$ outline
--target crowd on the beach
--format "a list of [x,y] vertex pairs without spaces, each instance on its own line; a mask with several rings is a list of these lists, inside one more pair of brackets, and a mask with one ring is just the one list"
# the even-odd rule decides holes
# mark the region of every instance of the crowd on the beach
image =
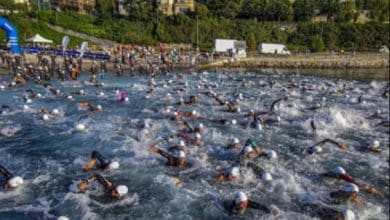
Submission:
[[[286,92],[286,96],[274,100],[267,111],[257,111],[253,109],[248,112],[243,113],[239,102],[248,98],[245,94],[238,92],[223,96],[213,91],[213,86],[204,80],[199,80],[198,85],[205,93],[191,95],[187,100],[182,98],[175,103],[175,109],[164,109],[160,113],[173,122],[179,124],[177,131],[168,138],[177,138],[177,146],[150,146],[149,151],[166,159],[168,166],[174,166],[183,169],[192,165],[187,161],[188,156],[186,150],[188,146],[199,147],[207,146],[201,137],[207,133],[207,128],[201,121],[205,121],[227,127],[235,126],[244,127],[260,130],[274,126],[283,128],[283,120],[278,113],[277,106],[291,99],[288,95],[288,89],[299,91],[303,93],[315,93],[317,89],[304,84],[298,84],[292,80],[280,85]],[[84,90],[66,94],[50,84],[50,80],[77,80],[81,72],[90,72],[89,86],[104,87],[102,80],[107,73],[107,61],[93,61],[89,69],[83,68],[83,59],[71,57],[64,57],[62,64],[57,62],[56,56],[47,56],[37,55],[37,62],[31,63],[22,56],[0,53],[1,62],[13,75],[12,81],[0,83],[1,90],[13,87],[18,87],[30,82],[47,89],[53,96],[66,99],[76,99],[87,95]],[[163,73],[172,72],[172,64],[183,62],[195,66],[196,58],[192,53],[184,54],[177,51],[166,52],[160,51],[160,56],[156,58],[154,49],[138,47],[126,52],[116,54],[114,60],[114,73],[119,77],[126,75],[134,76],[138,74],[149,75],[151,78],[147,86],[151,91],[164,85],[156,83],[153,77]],[[237,152],[237,158],[231,161],[231,166],[214,177],[215,183],[235,181],[245,175],[240,170],[247,169],[252,170],[260,180],[267,182],[272,181],[272,174],[255,162],[259,160],[278,160],[278,154],[276,149],[267,149],[252,139],[242,140],[237,136],[224,146],[224,150]],[[346,168],[336,166],[318,175],[324,178],[333,178],[335,186],[343,186],[342,189],[329,192],[328,202],[332,204],[352,203],[357,208],[362,205],[361,195],[384,197],[385,192],[348,173]],[[88,190],[88,186],[95,182],[99,183],[104,189],[108,197],[118,199],[129,193],[127,186],[113,182],[104,176],[104,171],[119,169],[119,162],[110,160],[97,151],[93,151],[89,161],[82,167],[86,171],[95,171],[83,180],[74,182],[70,187],[70,191],[78,193]],[[355,147],[331,138],[327,138],[306,148],[306,154],[315,157],[327,157],[323,153],[323,148],[332,146],[345,151],[355,151],[364,154],[381,154],[386,149],[376,140],[367,138],[367,142]],[[223,205],[229,214],[243,214],[249,208],[259,210],[260,213],[272,213],[269,204],[262,204],[253,200],[246,192],[238,191],[230,201],[226,201]],[[324,219],[342,219],[349,220],[356,219],[353,209],[338,209],[322,205],[322,203],[304,203],[302,212],[307,212],[313,217]],[[235,116],[235,119],[223,118],[208,118],[198,111],[181,111],[181,107],[188,107],[202,105],[202,100],[209,100],[215,104],[209,108],[222,108],[226,112]],[[6,169],[7,165],[5,160],[0,166],[0,171],[5,177],[4,189],[12,189],[22,186],[24,182],[23,178]],[[377,126],[388,128],[390,123],[382,111],[367,112],[367,119],[377,122]],[[79,107],[94,114],[105,110],[98,103],[78,102]],[[59,115],[59,109],[37,109],[37,114],[41,114],[44,121]],[[186,91],[185,75],[177,74],[177,82],[170,81],[166,86],[174,85],[178,87],[178,91]],[[32,90],[28,90],[23,98],[26,104],[23,108],[30,108],[27,104],[42,96]],[[118,96],[118,103],[129,101],[125,91],[114,91]],[[389,83],[378,95],[385,101],[389,99]],[[348,91],[353,92],[354,88],[344,87],[343,89],[331,90],[332,95],[343,94]],[[269,80],[257,86],[266,89],[272,89],[275,85],[275,81]],[[80,119],[74,129],[79,132],[86,131],[87,125]],[[312,107],[302,110],[314,113],[323,108],[322,104],[318,103]],[[140,129],[141,139],[150,139],[148,127]],[[243,80],[240,86],[245,87],[255,86],[253,81]],[[316,121],[312,119],[311,126],[312,131],[316,132],[318,125]],[[1,112],[13,111],[10,106],[3,105]],[[365,102],[361,95],[356,104]],[[337,79],[331,84],[327,85],[329,88],[337,84]],[[123,64],[128,64],[130,69],[124,69]],[[175,179],[179,185],[180,179]],[[63,216],[58,219],[67,219]],[[4,135],[12,136],[12,133]]]

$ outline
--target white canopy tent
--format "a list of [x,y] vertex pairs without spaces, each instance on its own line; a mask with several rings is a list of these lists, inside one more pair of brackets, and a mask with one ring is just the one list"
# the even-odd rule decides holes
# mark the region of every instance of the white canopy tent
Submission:
[[46,43],[51,44],[54,42],[51,40],[46,39],[38,34],[37,34],[32,37],[28,39],[26,39],[26,42],[41,43]]

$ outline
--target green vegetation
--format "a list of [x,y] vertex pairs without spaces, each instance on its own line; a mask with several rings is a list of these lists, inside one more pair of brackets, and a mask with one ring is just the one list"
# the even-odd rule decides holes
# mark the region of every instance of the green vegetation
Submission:
[[[8,19],[18,28],[19,34],[19,40],[22,46],[24,44],[26,39],[31,37],[37,33],[46,38],[53,40],[54,44],[59,45],[64,35],[64,34],[56,32],[49,28],[44,22],[40,21],[38,22],[34,20],[21,17],[20,15],[13,15],[5,17]],[[84,40],[74,37],[70,37],[70,41],[69,46],[78,48]],[[6,40],[6,35],[4,31],[0,31],[0,44],[5,44]]]
[[[126,0],[130,16],[126,17],[115,15],[113,1],[97,0],[96,8],[90,10],[92,15],[80,15],[73,12],[33,11],[25,13],[32,17],[38,17],[39,23],[17,22],[15,15],[10,17],[12,21],[16,20],[15,24],[22,30],[21,39],[24,33],[38,32],[58,43],[61,37],[55,32],[48,30],[46,23],[59,26],[79,32],[127,44],[150,45],[155,45],[159,42],[170,43],[186,43],[209,50],[213,47],[215,38],[228,38],[246,41],[250,50],[257,50],[257,44],[264,42],[285,44],[293,51],[357,50],[362,51],[377,51],[381,45],[389,46],[389,0],[359,0],[342,2],[338,0],[296,0],[292,3],[288,0],[198,0],[197,11],[171,16],[166,16],[156,10],[155,0]],[[369,22],[361,24],[355,22],[364,9],[370,11]],[[324,16],[328,22],[312,22],[319,15]],[[199,27],[199,45],[196,45],[197,39],[197,23]]]

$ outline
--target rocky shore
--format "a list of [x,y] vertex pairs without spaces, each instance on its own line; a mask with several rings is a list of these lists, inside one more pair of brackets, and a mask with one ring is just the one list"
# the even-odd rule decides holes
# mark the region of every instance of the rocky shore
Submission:
[[302,55],[280,56],[275,57],[271,56],[266,56],[243,58],[229,58],[220,60],[216,62],[199,66],[199,69],[224,68],[245,68],[249,69],[260,68],[270,68],[293,69],[374,69],[372,68],[378,69],[389,68],[389,54],[371,53],[373,54],[368,54],[324,55]]

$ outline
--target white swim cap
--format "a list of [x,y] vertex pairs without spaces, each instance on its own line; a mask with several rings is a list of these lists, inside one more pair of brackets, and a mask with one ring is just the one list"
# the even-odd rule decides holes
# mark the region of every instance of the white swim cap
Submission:
[[197,126],[197,128],[204,128],[204,125],[201,123],[200,122]]
[[376,113],[379,114],[381,114],[381,110],[379,108]]
[[43,114],[42,118],[44,121],[48,121],[49,120],[49,116],[47,114]]
[[57,115],[60,113],[58,109],[53,109],[52,114]]
[[263,127],[260,123],[256,123],[256,127],[258,130],[262,130],[263,128]]
[[81,123],[77,123],[79,124],[76,124],[75,129],[78,131],[82,131],[86,129],[86,128],[85,124]]
[[179,150],[176,154],[176,157],[181,158],[185,158],[186,157],[185,152],[180,150],[180,152]]
[[14,82],[11,83],[12,86],[16,86],[16,83]]
[[176,111],[172,114],[175,116],[178,116],[178,113]]
[[26,103],[32,103],[32,100],[28,98],[26,101]]
[[237,138],[233,138],[232,141],[233,144],[239,144],[239,139]]
[[268,158],[271,159],[276,159],[277,157],[277,153],[273,150],[268,150],[266,153]]
[[346,174],[346,172],[342,167],[338,166],[333,170],[334,173],[339,174]]
[[182,140],[179,141],[179,146],[181,147],[185,147],[186,146],[184,141]]
[[242,110],[238,107],[236,110],[237,113],[240,113],[241,111]]
[[345,210],[344,211],[343,209],[342,214],[344,218],[344,220],[355,220],[355,216],[354,212],[348,209]]
[[119,196],[123,196],[128,193],[128,187],[124,185],[118,185],[116,188],[117,193],[118,191]]
[[234,200],[236,204],[240,203],[241,202],[247,201],[248,199],[245,193],[241,192],[237,192],[235,195],[235,200]]
[[58,220],[69,220],[69,218],[65,216],[61,216],[56,219]]
[[322,147],[315,145],[314,145],[309,148],[315,153],[321,153],[322,151]]
[[237,124],[237,120],[235,119],[234,118],[231,122],[232,125],[236,125]]
[[125,97],[124,101],[127,102],[129,101],[129,98],[127,97]]
[[279,116],[277,116],[276,119],[278,122],[281,122],[281,117]]
[[22,177],[18,176],[15,176],[13,177],[6,182],[13,188],[19,187],[19,186],[23,185],[24,181]]
[[38,93],[35,95],[39,98],[41,98],[43,96],[39,93]]
[[184,102],[184,99],[182,98],[180,98],[180,102]]
[[243,152],[244,150],[244,154],[248,154],[252,152],[253,152],[253,148],[252,147],[248,145],[249,146],[245,146]]
[[60,94],[61,92],[61,91],[57,89],[56,92],[56,94]]
[[239,168],[238,167],[234,167],[230,170],[230,174],[234,177],[238,177],[240,173],[239,170]]
[[85,94],[84,90],[81,89],[79,92],[81,95]]
[[196,135],[196,139],[201,139],[202,137],[200,133],[196,133],[195,137]]
[[196,110],[193,110],[191,114],[194,116],[198,113],[197,112]]
[[23,105],[23,109],[26,110],[30,109],[30,107],[26,105]]
[[253,113],[255,112],[254,109],[250,109],[250,112]]
[[119,166],[119,162],[113,161],[114,162],[110,162],[108,166],[109,169],[112,170],[118,169],[120,165]]
[[267,172],[264,172],[261,177],[263,181],[267,181],[268,182],[273,180],[271,179],[273,179],[271,174]]
[[0,85],[0,89],[5,89],[5,86],[4,85]]
[[73,99],[73,96],[72,95],[68,95],[67,98],[68,99]]
[[101,111],[102,110],[102,106],[101,105],[97,105],[96,108]]
[[379,147],[380,143],[379,145],[379,141],[375,140],[372,140],[368,142],[368,145],[375,147]]
[[99,94],[100,96],[104,96],[105,95],[104,92],[100,92]]
[[359,191],[359,187],[356,185],[352,183],[349,183],[344,186],[344,191],[347,192],[354,192],[358,193]]

